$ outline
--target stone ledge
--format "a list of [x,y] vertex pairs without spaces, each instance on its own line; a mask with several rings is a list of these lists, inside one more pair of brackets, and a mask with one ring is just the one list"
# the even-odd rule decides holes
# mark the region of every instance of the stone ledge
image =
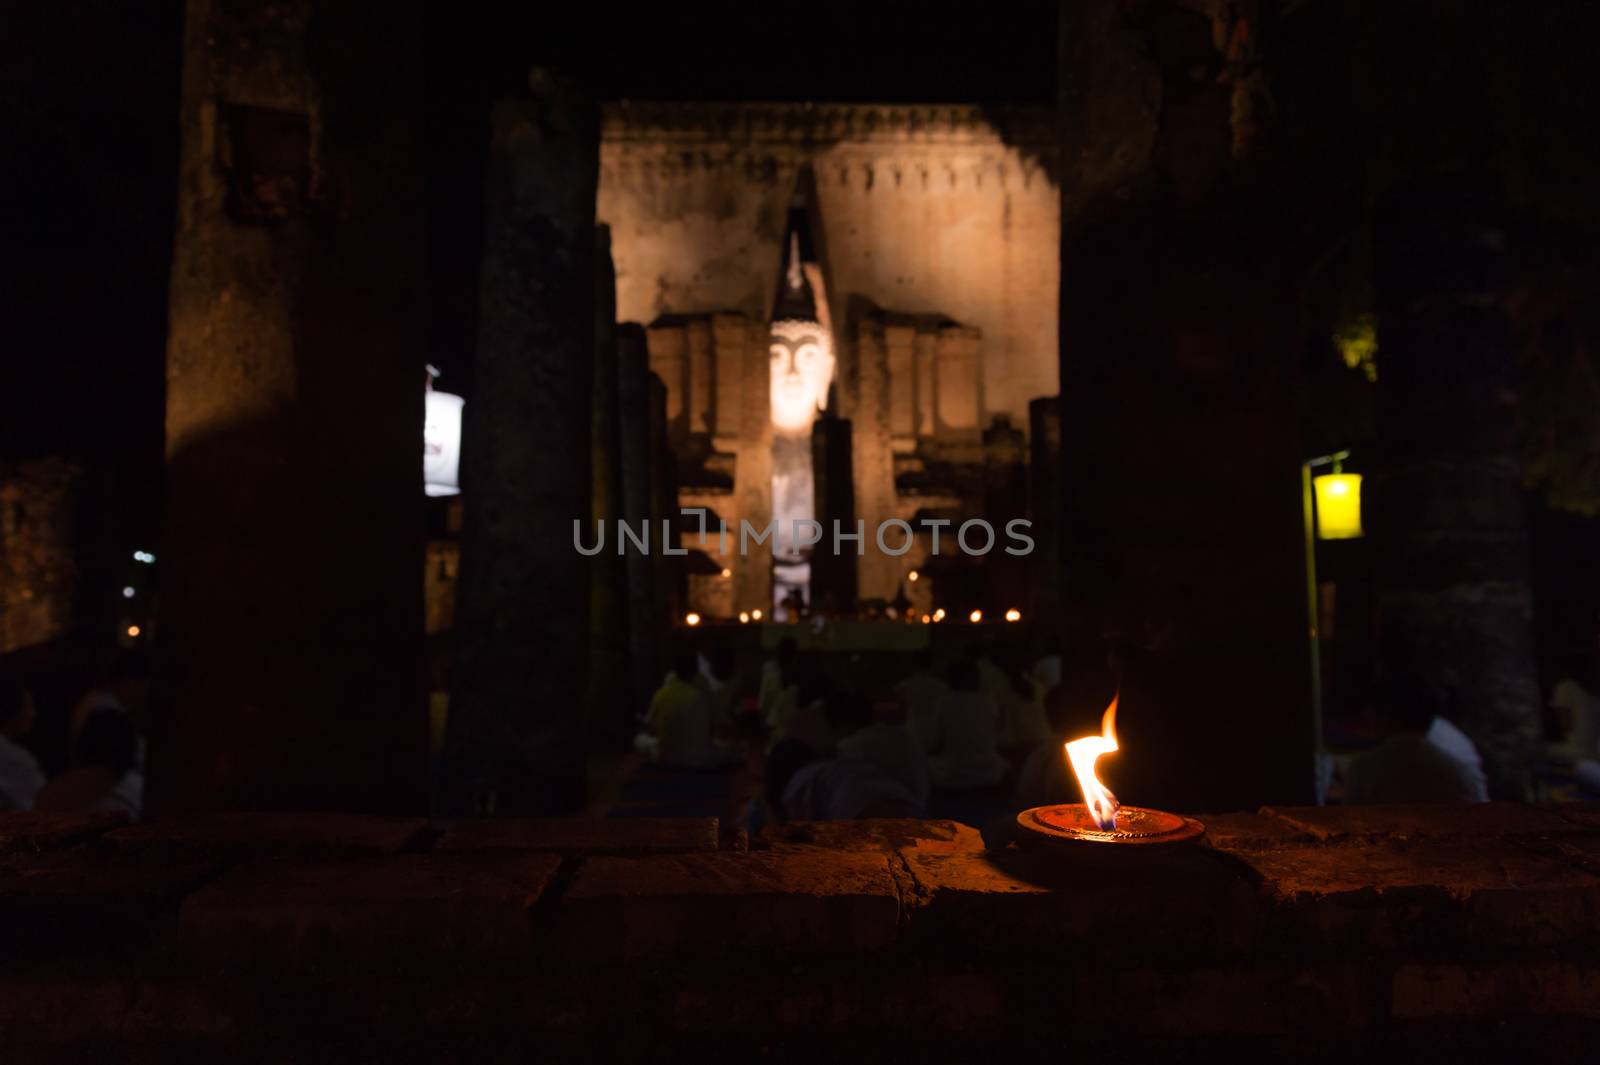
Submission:
[[497,856],[402,854],[343,860],[266,859],[233,869],[183,902],[179,920],[179,948],[207,972],[285,970],[326,975],[356,968],[445,971],[465,966],[530,964],[536,936],[532,910],[555,876],[561,861],[552,855]]
[[1495,1018],[1509,1015],[1582,1017],[1600,1020],[1600,966],[1592,962],[1519,962],[1515,964],[1473,965],[1445,964],[1411,964],[1399,966],[1392,979],[1392,1016],[1409,1019],[1446,1018]]
[[121,850],[233,860],[280,855],[293,855],[337,857],[367,854],[394,854],[420,842],[428,828],[425,819],[339,814],[226,813],[143,823],[106,833],[104,843]]
[[936,951],[1124,966],[1151,959],[1197,955],[1228,959],[1253,950],[1259,908],[1252,885],[1229,861],[1195,845],[1167,851],[1071,854],[1013,849],[995,856],[985,853],[975,831],[964,828],[966,836],[946,843],[929,841],[899,850],[914,889],[907,895],[908,935],[922,947]]
[[111,812],[76,814],[28,812],[9,812],[0,817],[0,856],[33,854],[56,849],[93,838],[128,823],[128,815]]
[[1355,838],[1448,838],[1475,839],[1513,835],[1538,835],[1573,830],[1573,823],[1550,810],[1505,801],[1465,805],[1394,805],[1299,807],[1264,807],[1261,813],[1321,842],[1334,842]]
[[1600,929],[1600,879],[1575,865],[1506,839],[1489,838],[1473,843],[1433,839],[1388,839],[1336,846],[1236,852],[1232,857],[1252,872],[1269,906],[1264,943],[1276,951],[1383,952],[1472,948],[1477,951],[1568,945],[1594,941]]
[[497,819],[463,822],[447,830],[433,845],[436,852],[535,851],[568,855],[612,855],[717,851],[719,844],[719,819],[710,818],[599,820],[598,819]]
[[562,899],[556,927],[566,957],[583,964],[608,964],[623,958],[736,951],[844,954],[885,948],[895,939],[901,899],[885,855],[784,846],[762,851],[641,858],[594,858],[583,861]]
[[80,849],[42,855],[23,862],[12,860],[0,865],[0,962],[8,955],[24,957],[76,955],[108,957],[162,938],[182,899],[219,870],[217,862],[131,860]]
[[1288,845],[1314,843],[1319,838],[1308,830],[1285,819],[1262,812],[1195,815],[1206,827],[1205,843],[1218,850],[1262,850]]

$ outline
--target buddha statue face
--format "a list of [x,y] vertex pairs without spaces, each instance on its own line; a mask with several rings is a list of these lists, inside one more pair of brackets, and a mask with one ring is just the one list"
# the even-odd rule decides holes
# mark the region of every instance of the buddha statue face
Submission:
[[776,430],[788,432],[804,432],[809,430],[818,410],[825,405],[835,366],[835,360],[827,333],[818,323],[811,321],[784,320],[773,323],[770,351],[770,383],[772,418]]

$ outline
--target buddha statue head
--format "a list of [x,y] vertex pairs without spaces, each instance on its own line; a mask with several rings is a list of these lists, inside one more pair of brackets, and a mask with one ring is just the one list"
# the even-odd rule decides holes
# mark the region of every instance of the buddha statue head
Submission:
[[818,410],[825,406],[835,366],[830,337],[822,325],[816,321],[787,319],[773,322],[770,349],[770,384],[772,419],[775,428],[781,432],[797,433],[808,432]]

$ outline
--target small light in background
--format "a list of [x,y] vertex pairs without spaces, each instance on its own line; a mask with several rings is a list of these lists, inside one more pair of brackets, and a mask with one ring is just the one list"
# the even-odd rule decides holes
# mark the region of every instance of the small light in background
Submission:
[[721,571],[720,576],[725,579],[732,576],[731,568],[723,568]]
[[127,599],[131,599],[135,597],[137,591],[131,586],[125,586],[122,591],[123,597]]
[[701,622],[701,616],[697,613],[693,612],[689,612],[685,617],[686,624],[691,627],[698,626]]
[[937,608],[932,615],[932,620],[935,622],[941,622],[946,617],[946,612],[944,608]]
[[983,622],[983,611],[976,609],[969,614],[969,621],[974,624]]
[[738,616],[741,624],[747,624],[751,619],[751,614],[746,611],[741,611]]
[[1012,608],[1007,610],[1004,616],[1007,622],[1017,622],[1021,620],[1021,612],[1015,608]]
[[921,622],[924,624],[929,624],[932,620],[929,614],[925,613],[921,615]]
[[912,570],[907,574],[907,579],[912,582],[919,580],[920,575],[917,570]]
[[752,619],[759,622],[763,616],[762,610],[758,608],[752,611],[751,614]]
[[140,550],[133,552],[133,560],[147,564],[153,564],[156,560],[154,554]]
[[126,631],[128,636],[135,638],[139,636],[141,632],[139,625],[129,625]]

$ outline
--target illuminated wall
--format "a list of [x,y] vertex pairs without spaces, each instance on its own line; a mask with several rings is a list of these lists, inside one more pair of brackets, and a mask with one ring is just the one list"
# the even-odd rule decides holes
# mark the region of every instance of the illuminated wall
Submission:
[[[814,173],[820,248],[836,335],[846,336],[865,305],[912,314],[939,314],[980,332],[984,339],[978,393],[969,399],[985,426],[993,413],[1006,413],[1025,426],[1029,400],[1058,391],[1057,350],[1060,190],[1048,174],[1055,131],[1048,110],[1018,109],[995,113],[959,106],[796,105],[648,103],[612,105],[605,110],[598,215],[610,227],[617,272],[618,318],[648,323],[665,314],[741,313],[753,321],[768,321],[783,261],[786,212],[803,166]],[[843,349],[841,371],[847,380],[853,351]]]

